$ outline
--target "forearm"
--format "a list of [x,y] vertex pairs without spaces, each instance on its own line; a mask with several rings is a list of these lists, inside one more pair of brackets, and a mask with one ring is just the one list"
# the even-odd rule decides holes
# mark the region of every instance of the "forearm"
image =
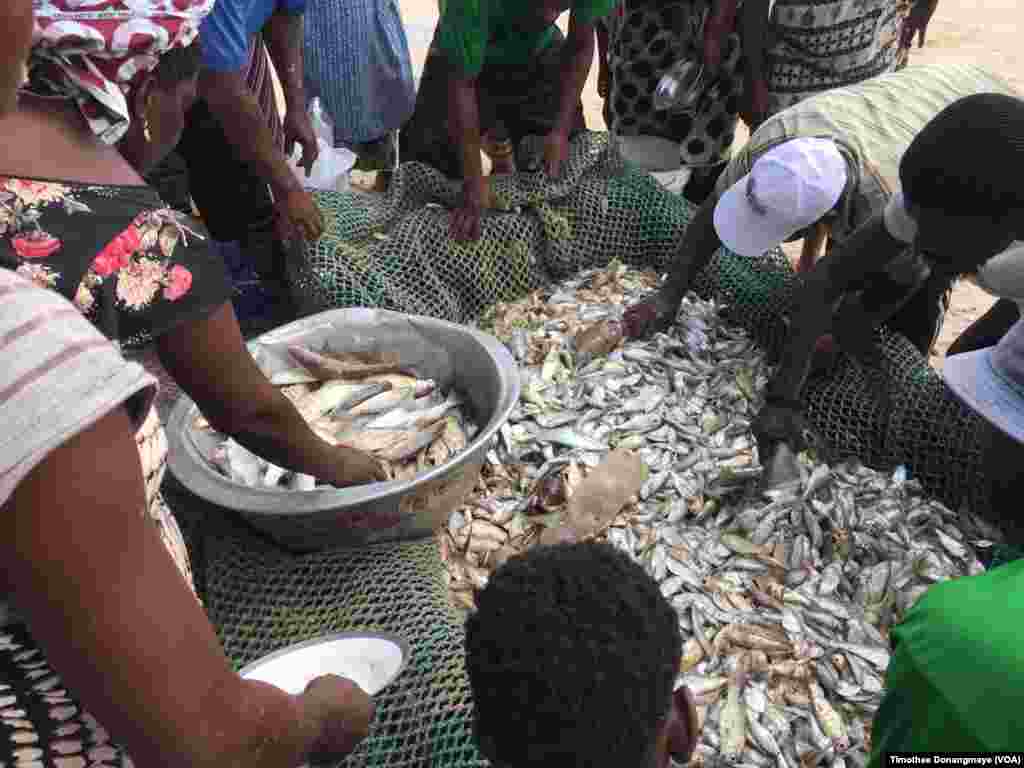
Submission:
[[831,328],[835,305],[839,298],[867,275],[880,271],[897,256],[906,244],[895,240],[886,229],[882,216],[878,215],[854,233],[841,249],[837,249],[817,263],[808,275],[806,282],[799,287],[794,310],[790,317],[790,330],[778,369],[768,387],[768,397],[795,401],[799,399],[810,365],[817,340]]
[[452,140],[458,143],[461,151],[463,177],[466,182],[479,181],[483,176],[481,153],[481,137],[475,79],[459,78],[452,77],[449,86],[449,104],[451,112]]
[[679,251],[672,263],[667,281],[663,290],[676,302],[681,301],[696,275],[705,267],[722,244],[714,227],[714,212],[719,197],[716,191],[702,204],[687,229]]
[[160,361],[176,382],[193,400],[214,428],[233,437],[242,445],[257,455],[279,466],[331,482],[341,475],[329,445],[319,438],[305,422],[290,400],[270,384],[249,353],[241,336],[231,303],[226,303],[207,317],[183,323],[156,340]]
[[279,199],[291,192],[302,189],[300,182],[288,165],[283,152],[277,147],[258,101],[237,73],[224,74],[207,72],[200,76],[200,93],[224,130],[225,135],[242,160],[250,166],[256,174],[270,185]]
[[[20,608],[51,663],[67,685],[141,765],[190,766],[279,766],[300,764],[319,736],[320,724],[299,700],[272,686],[241,680],[232,670],[201,607],[188,590],[147,515],[140,463],[127,414],[120,408],[57,449],[22,482],[0,517],[0,552],[4,557],[3,586],[18,595]],[[87,478],[78,483],[60,482],[69,477]]]
[[749,81],[755,81],[764,80],[765,76],[764,66],[770,20],[769,15],[770,0],[745,0],[741,14],[740,27],[741,36],[745,59],[745,74]]
[[287,111],[304,111],[306,107],[304,84],[303,49],[303,15],[299,13],[291,13],[277,12],[271,16],[264,28],[264,34],[269,54],[281,83]]
[[561,52],[561,94],[555,130],[567,135],[572,131],[576,121],[581,95],[589,75],[595,48],[595,33],[592,25],[579,25],[570,17],[570,30]]

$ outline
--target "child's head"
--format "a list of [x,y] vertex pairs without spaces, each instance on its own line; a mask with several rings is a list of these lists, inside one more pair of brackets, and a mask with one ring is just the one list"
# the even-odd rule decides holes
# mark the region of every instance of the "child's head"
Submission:
[[477,597],[478,609],[466,623],[467,666],[475,704],[475,725],[480,748],[492,764],[506,768],[560,768],[634,765],[652,768],[665,767],[670,755],[687,762],[697,740],[696,711],[685,687],[672,694],[683,648],[676,612],[641,567],[608,545],[576,543],[537,547],[500,567]]

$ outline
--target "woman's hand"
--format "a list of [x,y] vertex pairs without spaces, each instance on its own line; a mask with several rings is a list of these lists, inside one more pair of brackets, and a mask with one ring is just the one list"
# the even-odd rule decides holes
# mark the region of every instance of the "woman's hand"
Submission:
[[452,212],[450,222],[450,236],[457,241],[477,241],[480,236],[480,220],[487,201],[487,180],[482,176],[467,177],[463,182],[463,196],[462,205]]
[[324,475],[320,478],[338,488],[385,481],[389,479],[388,475],[382,463],[370,455],[350,447],[338,445],[330,449],[333,456],[336,460],[333,466],[335,470],[330,476]]
[[320,735],[309,755],[309,761],[313,764],[335,761],[348,755],[367,735],[375,713],[375,707],[371,698],[351,680],[334,675],[325,675],[312,680],[300,697],[304,706],[320,724]]
[[919,48],[923,47],[929,23],[937,7],[938,0],[916,0],[913,5],[908,15],[904,20],[901,31],[900,48],[909,50],[913,45],[914,36],[917,35]]
[[322,236],[325,226],[323,216],[311,193],[298,186],[284,194],[275,204],[276,222],[279,237],[287,243],[297,235],[310,242],[314,242]]

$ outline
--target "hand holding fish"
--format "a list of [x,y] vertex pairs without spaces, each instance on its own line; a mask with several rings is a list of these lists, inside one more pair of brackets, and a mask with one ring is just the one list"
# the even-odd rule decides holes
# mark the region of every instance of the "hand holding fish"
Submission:
[[382,462],[365,452],[343,445],[337,445],[331,449],[336,461],[334,474],[324,475],[318,478],[338,488],[386,481],[390,478]]

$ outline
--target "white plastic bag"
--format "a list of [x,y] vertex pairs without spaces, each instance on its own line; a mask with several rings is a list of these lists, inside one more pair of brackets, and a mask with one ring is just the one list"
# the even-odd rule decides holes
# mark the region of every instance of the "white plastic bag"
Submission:
[[308,177],[299,164],[301,157],[301,148],[296,144],[292,149],[290,163],[297,176],[306,188],[330,191],[347,191],[349,187],[349,173],[357,160],[356,155],[347,149],[333,147],[334,128],[330,118],[324,111],[319,98],[315,98],[309,103],[308,112],[313,130],[317,138],[319,153]]

